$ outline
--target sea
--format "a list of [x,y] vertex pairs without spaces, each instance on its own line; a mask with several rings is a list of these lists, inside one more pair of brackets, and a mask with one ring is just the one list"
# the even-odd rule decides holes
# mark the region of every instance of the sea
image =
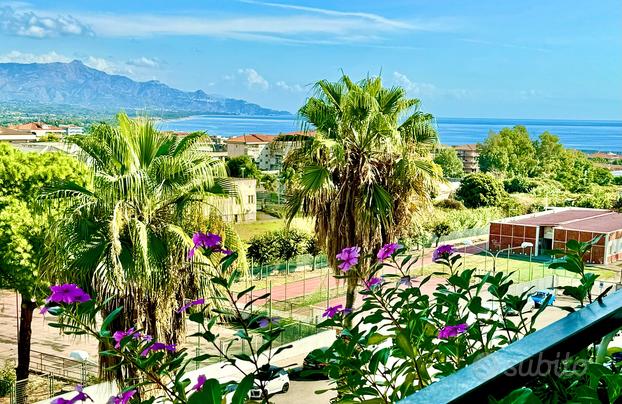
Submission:
[[[616,120],[561,120],[462,118],[437,118],[436,123],[441,143],[449,145],[476,143],[483,141],[491,131],[498,131],[503,128],[518,125],[525,125],[533,139],[546,130],[558,136],[565,147],[590,152],[596,151],[622,153],[622,121]],[[296,131],[301,129],[301,121],[295,117],[254,116],[202,115],[178,119],[161,121],[158,125],[161,130],[184,131],[205,131],[211,135],[230,137],[251,133],[274,134]]]

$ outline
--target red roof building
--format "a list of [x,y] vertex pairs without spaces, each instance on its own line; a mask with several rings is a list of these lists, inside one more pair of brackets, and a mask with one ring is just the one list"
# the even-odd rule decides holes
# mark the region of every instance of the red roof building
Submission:
[[508,249],[516,249],[520,252],[524,252],[521,246],[525,242],[533,244],[534,254],[538,255],[552,249],[564,249],[568,240],[589,241],[596,237],[601,237],[586,257],[586,262],[601,264],[608,264],[622,260],[622,214],[604,209],[572,208],[554,208],[554,209],[527,215],[512,217],[490,223],[489,238],[489,249],[493,250]]

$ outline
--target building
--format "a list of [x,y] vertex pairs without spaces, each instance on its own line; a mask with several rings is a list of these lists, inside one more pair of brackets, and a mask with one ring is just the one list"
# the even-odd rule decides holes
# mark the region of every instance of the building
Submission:
[[37,136],[28,131],[24,130],[20,130],[2,127],[0,127],[0,141],[7,141],[12,143],[15,142],[34,142],[37,140]]
[[28,131],[33,134],[38,138],[44,135],[52,133],[63,135],[67,134],[67,130],[56,126],[49,125],[45,123],[41,122],[32,122],[30,123],[21,124],[13,125],[9,126],[10,129],[14,129],[19,130]]
[[458,157],[462,160],[463,164],[463,168],[465,173],[474,173],[479,171],[479,164],[478,159],[479,155],[476,144],[465,144],[463,145],[457,145],[451,146],[456,150]]
[[280,169],[286,155],[292,150],[300,146],[301,137],[313,136],[314,132],[291,132],[277,135],[255,134],[250,134],[234,137],[227,140],[227,153],[229,158],[244,156],[249,156],[257,165],[260,170],[269,171],[275,171]]
[[64,130],[65,130],[65,135],[80,135],[84,133],[84,128],[76,125],[70,125],[72,124],[68,125],[60,125],[59,127]]
[[600,264],[609,264],[622,260],[622,214],[604,209],[574,208],[553,208],[547,211],[508,218],[490,223],[489,236],[489,249],[495,251],[503,249],[515,249],[519,252],[525,252],[521,246],[523,242],[532,243],[534,255],[543,255],[552,249],[564,249],[567,240],[575,240],[585,242],[599,236],[601,237],[586,257],[586,262]]
[[233,178],[231,177],[226,179],[233,182],[234,187],[238,193],[238,197],[221,198],[216,200],[214,204],[219,210],[224,220],[232,223],[251,221],[255,221],[257,208],[256,201],[256,179],[240,178]]

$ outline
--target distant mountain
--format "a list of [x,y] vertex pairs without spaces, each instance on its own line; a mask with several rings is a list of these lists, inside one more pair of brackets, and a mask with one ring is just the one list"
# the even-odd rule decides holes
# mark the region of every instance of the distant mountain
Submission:
[[78,60],[68,63],[23,64],[15,63],[0,63],[0,103],[5,102],[19,103],[30,102],[54,105],[71,105],[97,111],[117,111],[122,109],[127,111],[144,110],[154,113],[160,113],[219,114],[254,115],[289,115],[287,111],[277,111],[241,100],[209,95],[201,90],[186,92],[170,87],[157,81],[138,82],[124,76],[110,74],[88,67]]

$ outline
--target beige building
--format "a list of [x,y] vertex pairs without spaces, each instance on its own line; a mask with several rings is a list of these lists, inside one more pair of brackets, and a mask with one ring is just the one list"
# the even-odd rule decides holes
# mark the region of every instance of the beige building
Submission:
[[215,204],[220,211],[224,220],[232,223],[251,221],[255,221],[257,208],[256,199],[256,179],[240,178],[227,178],[232,181],[238,193],[238,198],[231,197],[217,200]]
[[478,159],[479,155],[476,144],[466,144],[462,145],[458,145],[452,146],[456,151],[458,156],[463,162],[463,168],[465,173],[474,173],[479,171],[479,164]]
[[257,165],[260,170],[267,171],[275,171],[280,169],[286,155],[292,150],[300,146],[300,136],[313,136],[313,132],[304,133],[302,132],[292,132],[278,135],[252,134],[243,135],[231,138],[226,141],[227,145],[227,153],[229,158],[244,156],[249,156]]
[[0,127],[0,141],[17,142],[35,142],[37,139],[36,135],[35,135],[30,132],[26,130],[20,130],[9,128],[4,127]]

